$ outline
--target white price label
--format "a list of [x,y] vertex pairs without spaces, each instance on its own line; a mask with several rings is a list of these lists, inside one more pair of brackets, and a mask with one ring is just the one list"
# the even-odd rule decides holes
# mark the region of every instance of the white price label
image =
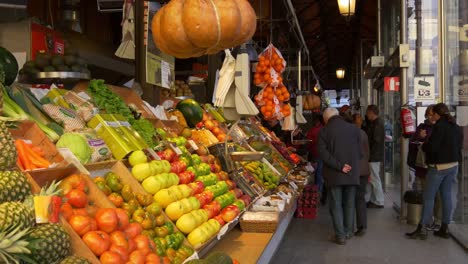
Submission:
[[173,144],[170,144],[171,147],[178,156],[183,154],[182,152],[177,145]]
[[219,240],[225,235],[228,230],[229,226],[229,224],[225,224],[220,230],[218,234],[217,235],[217,239]]
[[291,181],[290,183],[289,181],[289,185],[295,190],[293,191],[297,191],[298,187],[295,182]]
[[287,201],[288,197],[283,191],[279,191],[281,192],[278,192],[278,194],[281,198],[282,200]]
[[199,149],[196,143],[192,140],[188,140],[187,142],[188,142],[192,149],[196,151],[197,150]]

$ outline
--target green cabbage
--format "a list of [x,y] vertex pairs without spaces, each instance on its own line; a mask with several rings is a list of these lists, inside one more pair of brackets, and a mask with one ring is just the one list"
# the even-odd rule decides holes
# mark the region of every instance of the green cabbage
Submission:
[[90,161],[92,154],[92,150],[88,143],[86,138],[82,135],[78,133],[66,133],[61,136],[56,145],[59,148],[68,148],[78,159],[82,164],[84,164]]

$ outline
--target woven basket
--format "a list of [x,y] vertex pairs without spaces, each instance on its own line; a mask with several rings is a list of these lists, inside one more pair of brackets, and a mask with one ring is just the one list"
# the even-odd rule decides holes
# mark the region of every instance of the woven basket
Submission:
[[267,215],[271,216],[271,220],[261,220],[245,219],[243,216],[240,220],[240,226],[243,232],[262,233],[271,233],[275,232],[279,222],[279,214],[276,212],[249,212],[249,213],[261,215]]

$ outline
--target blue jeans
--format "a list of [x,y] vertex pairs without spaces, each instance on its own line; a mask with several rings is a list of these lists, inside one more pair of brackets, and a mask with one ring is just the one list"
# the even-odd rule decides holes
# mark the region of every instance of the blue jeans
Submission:
[[433,210],[434,206],[434,200],[436,195],[438,191],[440,191],[442,203],[442,224],[450,224],[451,220],[452,206],[452,199],[451,195],[452,191],[452,186],[455,180],[455,178],[458,172],[458,166],[457,166],[444,170],[440,170],[440,171],[433,167],[429,167],[426,176],[426,184],[423,195],[424,201],[421,223],[423,225],[427,225],[432,223]]
[[329,200],[330,212],[332,219],[335,232],[337,238],[345,238],[350,235],[354,233],[355,202],[357,186],[346,185],[344,186],[336,186],[330,187],[329,192]]

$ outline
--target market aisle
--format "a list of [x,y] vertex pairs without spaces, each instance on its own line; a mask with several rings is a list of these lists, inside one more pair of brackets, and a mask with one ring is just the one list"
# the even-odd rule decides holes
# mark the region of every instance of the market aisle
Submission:
[[393,264],[400,263],[404,264],[437,263],[464,264],[468,263],[468,254],[452,239],[446,240],[437,238],[431,235],[427,241],[418,241],[406,239],[403,234],[415,227],[399,223],[396,219],[396,214],[389,204],[385,209],[375,209],[369,210],[369,230],[363,238],[354,237],[344,246],[339,246],[328,241],[332,233],[332,229],[327,207],[320,209],[318,218],[314,220],[302,219],[293,219],[281,245],[271,264],[303,263],[324,264],[353,263],[360,264],[377,264],[388,263]]

